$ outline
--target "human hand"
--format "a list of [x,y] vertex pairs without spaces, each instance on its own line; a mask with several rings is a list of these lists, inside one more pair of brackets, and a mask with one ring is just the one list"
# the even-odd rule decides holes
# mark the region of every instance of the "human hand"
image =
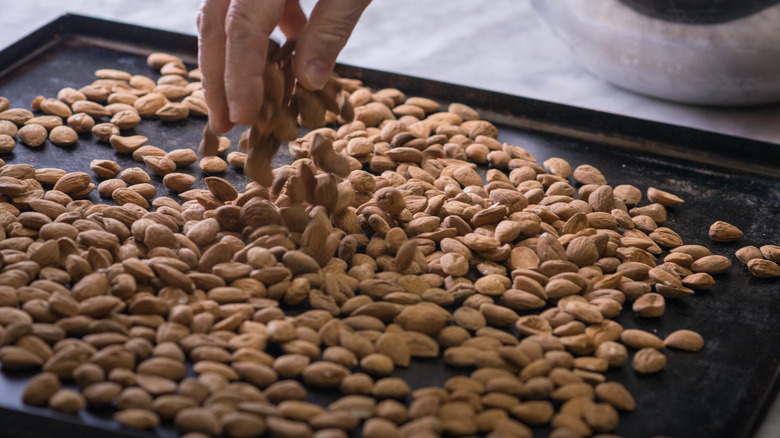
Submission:
[[296,52],[293,64],[293,71],[301,86],[313,90],[322,89],[334,67],[337,56],[346,43],[358,19],[371,0],[318,0],[308,20],[302,10],[298,0],[203,0],[197,20],[199,35],[199,62],[212,131],[224,134],[236,124],[248,125],[256,120],[262,103],[263,87],[262,77],[266,62],[270,34],[278,25],[288,39],[296,39]]

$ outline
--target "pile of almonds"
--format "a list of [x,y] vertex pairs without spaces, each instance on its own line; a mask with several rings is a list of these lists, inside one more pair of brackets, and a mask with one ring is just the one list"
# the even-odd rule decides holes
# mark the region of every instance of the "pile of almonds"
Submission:
[[[295,40],[288,40],[281,48],[275,41],[270,40],[266,65],[263,76],[265,95],[260,98],[263,104],[257,119],[243,134],[239,143],[240,148],[247,151],[245,170],[247,176],[265,186],[269,186],[272,181],[272,171],[271,160],[281,143],[297,139],[298,124],[305,128],[319,128],[336,121],[336,116],[343,116],[342,120],[351,121],[354,115],[347,93],[343,91],[340,83],[335,77],[331,77],[322,90],[312,91],[301,86],[294,77],[292,70],[292,63]],[[203,137],[199,150],[200,154],[208,157],[218,155],[219,137],[212,132],[207,124],[204,128]]]
[[[195,177],[175,170],[195,164],[197,157],[190,149],[163,150],[120,132],[147,116],[170,120],[205,113],[198,75],[169,54],[151,54],[148,64],[164,73],[158,81],[114,70],[99,70],[96,84],[60,92],[57,102],[37,98],[32,109],[57,113],[44,125],[29,110],[1,108],[0,117],[16,127],[40,126],[57,145],[56,125],[65,117],[76,132],[90,131],[122,153],[131,154],[180,198],[157,196],[148,171],[97,158],[90,164],[100,196],[113,198],[117,205],[97,204],[85,199],[95,188],[91,174],[0,162],[0,358],[4,371],[41,370],[24,389],[23,402],[73,414],[83,409],[115,409],[115,420],[128,427],[149,428],[169,422],[188,438],[215,436],[345,437],[357,430],[366,438],[456,436],[531,437],[532,427],[549,425],[552,437],[608,436],[619,425],[620,413],[636,408],[634,398],[620,382],[606,380],[605,371],[628,363],[639,374],[659,373],[667,364],[666,348],[695,351],[705,347],[701,335],[684,328],[659,336],[644,330],[625,329],[613,320],[628,307],[640,318],[662,318],[667,300],[680,300],[710,287],[732,262],[664,227],[668,209],[684,200],[657,188],[647,189],[648,204],[642,205],[643,192],[631,185],[610,186],[597,168],[552,158],[540,163],[523,148],[498,141],[498,129],[467,105],[453,103],[443,110],[438,102],[392,89],[373,91],[354,79],[333,79],[354,113],[353,121],[326,107],[324,120],[341,126],[316,129],[287,145],[297,161],[274,170],[268,184],[252,182],[239,189],[217,175],[205,178],[207,189],[190,189]],[[435,358],[464,371],[438,387],[412,388],[393,371]],[[230,141],[218,137],[216,154],[199,162],[205,173],[223,172]],[[326,407],[307,402],[307,388],[325,388],[341,396]],[[240,168],[250,160],[232,151],[226,160]],[[760,254],[776,262],[777,247],[766,246]],[[90,126],[90,121],[111,115],[120,103],[110,122]],[[476,165],[491,165],[484,182]],[[18,134],[29,147],[38,141]],[[758,260],[752,250],[744,258]]]
[[771,278],[780,277],[780,266],[777,264],[780,263],[780,246],[776,245],[764,245],[759,248],[755,246],[747,246],[737,250],[735,254],[739,260],[746,264],[750,272],[755,276],[761,278]]
[[[751,274],[760,278],[771,278],[780,277],[780,246],[774,245],[764,245],[759,248],[751,245],[739,249],[735,252],[735,256],[741,261],[746,264]],[[710,226],[709,235],[712,240],[718,242],[733,242],[742,238],[744,234],[740,229],[733,225],[723,221],[716,221]]]

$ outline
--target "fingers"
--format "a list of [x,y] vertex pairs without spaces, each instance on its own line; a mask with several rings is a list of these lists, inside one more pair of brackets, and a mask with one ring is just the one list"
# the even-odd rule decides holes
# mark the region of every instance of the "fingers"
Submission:
[[305,15],[301,8],[298,0],[287,0],[285,3],[285,7],[281,22],[279,23],[279,27],[288,39],[296,39],[301,30],[307,22],[306,16]]
[[263,86],[262,78],[267,56],[269,36],[281,19],[285,0],[231,0],[225,21],[226,44],[224,81],[230,122],[238,124],[251,124],[257,117],[262,104]]
[[213,131],[220,133],[224,133],[231,129],[232,125],[229,119],[227,101],[224,83],[225,61],[225,18],[230,0],[203,0],[197,19],[197,24],[199,36],[198,41],[198,61],[202,76],[203,84],[207,105],[209,109],[209,122]]
[[327,81],[335,63],[338,54],[346,43],[357,21],[370,0],[320,0],[315,6],[309,18],[309,22],[301,29],[296,46],[296,55],[293,68],[296,76],[303,86],[312,90],[321,89]]

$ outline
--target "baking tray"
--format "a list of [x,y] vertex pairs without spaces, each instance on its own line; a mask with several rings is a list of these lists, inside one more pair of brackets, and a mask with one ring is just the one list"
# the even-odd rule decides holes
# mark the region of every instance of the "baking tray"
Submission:
[[[732,253],[742,245],[780,244],[780,146],[778,145],[417,78],[341,65],[336,70],[344,76],[359,78],[374,88],[396,87],[411,95],[427,96],[444,102],[459,101],[473,106],[500,128],[499,140],[524,147],[540,161],[555,156],[567,159],[573,165],[592,164],[602,171],[611,185],[632,184],[645,191],[650,185],[673,192],[687,201],[669,211],[668,226],[677,231],[687,243],[704,244],[714,252],[731,258],[735,266],[726,274],[718,275],[716,287],[683,300],[668,300],[666,313],[660,320],[635,318],[629,310],[617,319],[625,328],[642,328],[663,336],[682,327],[697,330],[705,337],[705,347],[699,354],[667,350],[668,366],[659,374],[639,377],[627,366],[606,373],[608,380],[621,380],[638,400],[635,412],[621,415],[617,433],[629,437],[748,437],[754,435],[776,394],[780,361],[780,325],[775,315],[780,301],[780,282],[753,278]],[[0,52],[0,96],[8,96],[12,107],[27,107],[36,95],[53,96],[64,86],[78,87],[92,81],[97,68],[116,68],[157,77],[144,61],[150,51],[172,52],[193,65],[197,48],[196,37],[75,15],[64,15]],[[0,372],[0,437],[176,437],[174,429],[164,425],[149,431],[123,429],[110,419],[110,411],[84,410],[76,417],[22,405],[19,397],[30,374]],[[60,167],[69,171],[84,170],[93,158],[115,159],[123,168],[139,164],[86,134],[72,148],[58,148],[48,142],[34,150],[19,144],[13,154],[0,156],[9,163],[31,163],[39,167]],[[191,119],[176,123],[145,121],[134,132],[149,137],[149,143],[167,150],[197,145],[204,120]],[[415,388],[442,383],[450,376],[466,372],[446,366],[439,360],[414,360],[409,368],[395,371]],[[707,229],[714,220],[728,221],[746,232],[740,242],[724,244],[709,241]],[[339,395],[333,392],[311,391],[308,399],[325,404]],[[231,169],[223,176],[235,184],[246,184],[243,173]],[[274,164],[288,163],[292,159],[283,147]],[[161,179],[152,177],[160,195],[173,196],[161,183]],[[546,436],[550,429],[534,428],[535,436]],[[196,165],[187,171],[202,177]],[[236,145],[239,131],[229,134]]]

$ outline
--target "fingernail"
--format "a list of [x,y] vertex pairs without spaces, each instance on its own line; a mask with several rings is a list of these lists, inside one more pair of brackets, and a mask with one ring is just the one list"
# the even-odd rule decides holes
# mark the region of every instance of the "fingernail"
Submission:
[[231,123],[237,124],[240,117],[240,104],[235,101],[231,101],[233,102],[229,102],[229,119]]
[[306,65],[305,71],[304,73],[307,80],[314,88],[319,89],[323,88],[330,76],[330,67],[328,63],[321,59],[316,59],[309,61]]

